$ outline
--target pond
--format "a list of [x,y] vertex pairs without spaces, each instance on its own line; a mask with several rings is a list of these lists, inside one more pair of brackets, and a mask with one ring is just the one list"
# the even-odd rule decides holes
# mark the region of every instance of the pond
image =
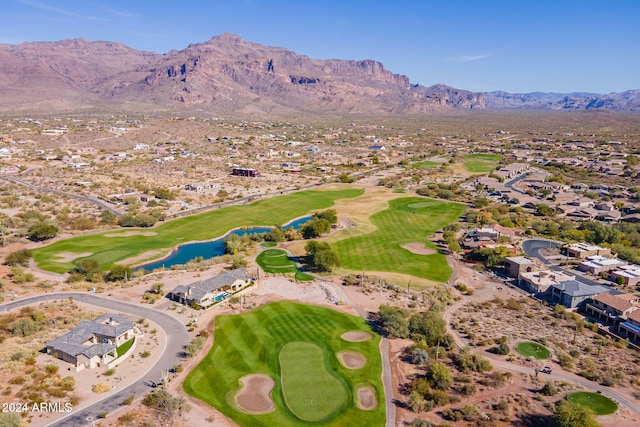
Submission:
[[[222,237],[211,241],[203,242],[189,243],[181,245],[176,248],[165,258],[138,266],[133,270],[136,271],[143,269],[147,271],[152,271],[159,268],[165,268],[170,269],[172,266],[185,264],[198,257],[205,259],[210,259],[224,254],[224,239],[233,234],[240,236],[246,235],[266,233],[270,231],[273,227],[248,227],[233,230]],[[305,216],[292,221],[283,225],[283,229],[291,228],[298,229],[306,222],[312,219],[312,216]]]

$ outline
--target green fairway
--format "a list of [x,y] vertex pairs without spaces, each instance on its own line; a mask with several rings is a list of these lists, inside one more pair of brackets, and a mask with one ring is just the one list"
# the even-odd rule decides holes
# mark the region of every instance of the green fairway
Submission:
[[539,360],[549,359],[551,356],[551,352],[544,346],[538,343],[532,342],[521,342],[516,345],[517,352],[527,357],[532,357]]
[[431,169],[440,167],[443,163],[430,161],[423,161],[419,162],[411,163],[410,166],[412,168],[427,168]]
[[343,382],[327,371],[324,352],[316,344],[305,342],[289,342],[280,351],[279,358],[281,369],[281,377],[284,399],[291,412],[302,420],[311,422],[320,421],[328,417],[346,404],[349,395]]
[[466,159],[470,159],[462,163],[464,167],[468,172],[475,173],[485,173],[492,172],[497,167],[498,163],[503,157],[499,155],[485,154],[469,154],[469,155],[462,156]]
[[613,401],[605,396],[597,393],[583,392],[576,392],[568,395],[567,400],[584,405],[590,408],[598,415],[606,415],[615,413],[618,409],[618,405]]
[[[370,218],[371,223],[375,226],[375,230],[369,233],[356,236],[333,242],[332,246],[337,253],[343,268],[356,271],[382,271],[406,274],[438,282],[446,282],[451,274],[451,270],[447,263],[444,255],[437,253],[435,245],[427,239],[441,227],[457,220],[466,207],[460,204],[416,197],[394,199],[388,202],[388,209],[374,213]],[[410,252],[401,246],[414,242],[420,242],[433,251],[430,255],[423,255]]]
[[173,220],[151,229],[126,229],[81,236],[59,241],[50,245],[32,251],[39,268],[59,273],[67,272],[74,267],[73,262],[61,260],[60,254],[74,254],[98,261],[103,270],[109,270],[113,264],[149,252],[149,258],[158,258],[164,255],[178,243],[210,240],[223,235],[232,229],[245,226],[270,226],[276,224],[283,224],[294,218],[302,216],[313,210],[331,207],[337,199],[356,197],[364,193],[360,189],[345,189],[345,190],[327,191],[308,190],[258,201],[248,205],[238,205]]
[[[214,347],[187,377],[183,385],[185,392],[213,406],[241,426],[296,426],[311,423],[318,426],[383,426],[385,422],[384,390],[381,381],[381,359],[378,346],[380,338],[364,319],[321,307],[285,302],[278,302],[265,305],[256,310],[240,315],[222,315],[215,318]],[[265,374],[276,382],[270,395],[276,408],[267,414],[251,414],[236,403],[235,396],[240,389],[239,379],[252,374]],[[378,406],[372,410],[360,410],[356,404],[356,389],[363,383],[371,384],[378,399]],[[359,369],[346,369],[336,357],[340,351],[354,351],[362,353],[366,358],[367,364]],[[367,331],[373,338],[362,342],[345,341],[341,335],[349,331]]]

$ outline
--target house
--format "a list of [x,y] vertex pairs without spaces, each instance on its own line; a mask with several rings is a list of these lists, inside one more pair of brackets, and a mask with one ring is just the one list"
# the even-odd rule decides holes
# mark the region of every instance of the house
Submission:
[[596,255],[607,256],[611,256],[611,252],[610,249],[584,243],[576,243],[569,245],[566,249],[567,255],[581,259],[591,256]]
[[627,321],[621,322],[618,326],[618,332],[622,334],[625,337],[636,341],[640,340],[640,310],[636,310],[627,315]]
[[205,183],[190,183],[185,185],[185,190],[189,191],[202,192],[218,187],[218,185],[216,184],[209,183],[203,182]]
[[590,285],[574,280],[568,280],[551,286],[551,299],[552,303],[560,304],[571,309],[580,307],[584,305],[588,299],[593,299],[596,295],[610,291],[610,289],[606,287],[598,285]]
[[539,271],[521,272],[518,278],[518,285],[528,292],[535,293],[546,293],[551,286],[560,284],[560,283],[568,281],[575,280],[575,276],[573,275],[566,274],[560,271],[544,270]]
[[640,265],[631,264],[629,265],[623,265],[612,271],[610,273],[609,279],[614,282],[622,284],[626,286],[637,286],[640,282]]
[[630,214],[626,215],[620,219],[621,222],[640,223],[640,213],[632,213],[634,214]]
[[233,293],[241,290],[251,284],[253,279],[249,276],[244,268],[232,270],[211,278],[202,280],[186,285],[179,285],[168,294],[169,298],[180,303],[190,305],[195,305],[203,308],[207,308],[229,297]]
[[620,294],[602,293],[594,297],[592,302],[586,304],[585,309],[587,313],[607,323],[611,323],[616,324],[627,319],[628,315],[639,308],[638,302],[640,301],[640,297],[627,293]]
[[625,265],[626,263],[616,258],[610,258],[605,256],[597,255],[589,256],[582,260],[578,266],[578,270],[591,273],[595,275],[615,269],[620,266]]
[[133,322],[118,314],[105,314],[91,321],[80,322],[73,330],[51,341],[46,345],[47,353],[65,361],[73,364],[76,371],[98,367],[106,367],[110,368],[116,365],[115,361],[118,359],[117,348],[134,338]]
[[544,269],[544,263],[537,258],[533,258],[521,256],[517,256],[515,257],[509,257],[505,258],[505,270],[510,277],[519,278],[522,273],[539,271]]
[[372,151],[385,151],[386,149],[387,148],[383,145],[373,145],[375,146],[371,146],[370,149]]
[[238,167],[232,169],[232,175],[237,176],[255,177],[259,177],[261,175],[260,174],[259,170],[250,168],[242,168]]

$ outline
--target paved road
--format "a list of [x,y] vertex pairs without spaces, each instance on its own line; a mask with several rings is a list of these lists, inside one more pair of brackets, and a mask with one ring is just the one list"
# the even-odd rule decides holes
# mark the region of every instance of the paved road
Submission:
[[[380,349],[382,357],[382,377],[385,394],[386,418],[386,427],[395,427],[396,423],[396,409],[393,396],[393,387],[390,362],[389,357],[389,340],[383,335],[380,346]],[[373,328],[380,332],[380,328],[370,318],[369,314],[350,300],[346,295],[341,287],[331,282],[325,282],[332,285],[342,299],[352,307],[358,314],[369,322]]]
[[72,298],[76,301],[131,315],[139,318],[143,317],[154,322],[166,333],[167,343],[162,355],[151,369],[145,373],[139,373],[143,376],[134,383],[111,395],[85,408],[74,410],[64,418],[46,426],[65,426],[74,427],[91,425],[93,420],[97,420],[100,413],[110,413],[120,407],[122,402],[130,396],[141,397],[151,391],[150,382],[159,382],[161,369],[170,369],[181,361],[181,354],[184,348],[189,342],[189,335],[184,324],[174,316],[155,309],[120,301],[103,298],[94,294],[76,293],[56,293],[37,296],[0,305],[0,312],[17,308],[22,306],[50,300]]
[[525,194],[525,192],[518,189],[513,186],[515,184],[520,181],[524,179],[528,176],[528,172],[517,177],[512,180],[505,183],[504,186],[512,190],[513,191],[523,194]]
[[[595,390],[612,399],[627,406],[636,416],[640,416],[640,406],[623,395],[607,387],[605,387],[576,375],[564,372],[556,373],[549,374],[540,374],[551,379],[574,382],[582,385],[587,388]],[[463,299],[453,305],[446,308],[443,313],[443,319],[445,320],[448,332],[453,336],[455,344],[461,349],[468,346],[468,341],[459,334],[458,331],[451,327],[451,320],[454,313],[468,302],[468,297],[463,297]],[[481,351],[475,350],[490,360],[495,366],[512,371],[529,374],[535,374],[535,370],[531,367],[527,367],[509,362],[500,357],[485,351]],[[555,366],[556,371],[561,368]]]
[[537,239],[530,239],[522,242],[522,248],[526,255],[540,259],[545,265],[550,266],[550,269],[556,271],[560,271],[567,274],[575,276],[576,280],[591,286],[603,286],[608,287],[609,285],[599,282],[598,281],[585,276],[583,273],[571,270],[565,269],[555,265],[540,254],[540,250],[546,248],[559,248],[561,243],[556,241]]
[[0,178],[39,191],[46,192],[63,195],[79,200],[94,204],[119,216],[124,215],[120,211],[115,209],[107,204],[99,200],[94,199],[89,197],[53,189],[37,186],[30,183],[17,178],[8,176],[3,174]]

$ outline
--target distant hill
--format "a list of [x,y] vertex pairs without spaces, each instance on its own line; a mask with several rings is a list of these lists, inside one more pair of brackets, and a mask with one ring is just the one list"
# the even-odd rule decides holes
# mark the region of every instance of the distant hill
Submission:
[[476,93],[439,84],[427,87],[411,84],[408,77],[390,72],[380,63],[373,60],[315,60],[280,47],[270,47],[246,41],[235,35],[223,34],[203,43],[193,44],[182,50],[159,54],[134,50],[120,43],[77,39],[54,42],[39,42],[0,46],[0,111],[31,111],[54,112],[105,109],[148,111],[170,111],[183,110],[249,116],[307,114],[361,114],[365,115],[439,113],[474,109],[519,110],[570,110],[601,109],[627,111],[640,111],[640,94],[638,90],[606,95],[588,94],[511,94],[504,92]]

